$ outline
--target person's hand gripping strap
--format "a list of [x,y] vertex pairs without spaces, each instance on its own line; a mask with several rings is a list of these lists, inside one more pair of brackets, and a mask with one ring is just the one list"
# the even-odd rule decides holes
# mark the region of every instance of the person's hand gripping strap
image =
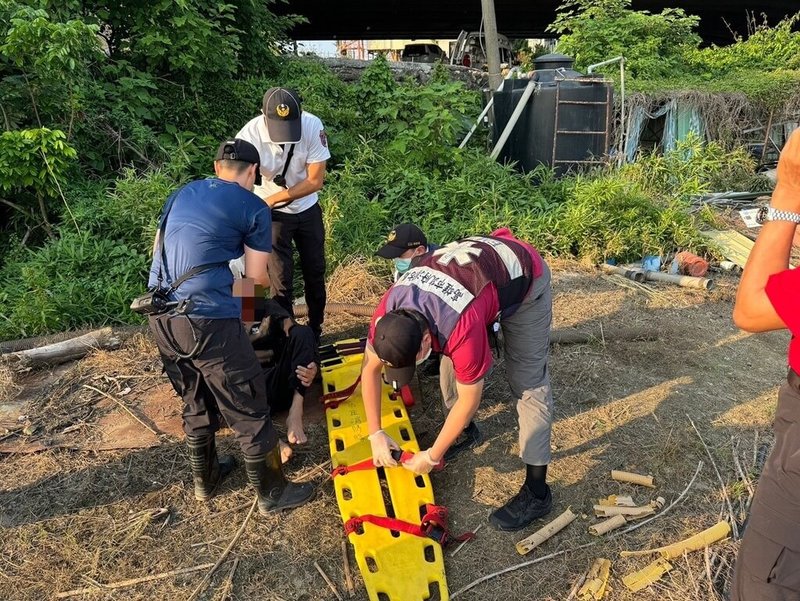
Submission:
[[368,436],[371,444],[373,464],[377,467],[395,467],[399,464],[392,456],[392,450],[400,451],[400,447],[391,437],[382,430],[379,430]]

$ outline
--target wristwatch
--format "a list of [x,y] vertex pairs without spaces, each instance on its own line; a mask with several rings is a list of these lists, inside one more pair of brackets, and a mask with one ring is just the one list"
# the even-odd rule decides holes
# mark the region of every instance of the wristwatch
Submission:
[[778,210],[772,207],[761,207],[756,214],[756,219],[757,223],[762,224],[768,221],[785,221],[800,224],[800,214],[788,211]]

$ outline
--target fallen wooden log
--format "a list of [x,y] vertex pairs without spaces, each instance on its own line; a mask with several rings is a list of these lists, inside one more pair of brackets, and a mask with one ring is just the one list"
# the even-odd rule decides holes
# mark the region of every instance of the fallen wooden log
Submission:
[[111,327],[105,327],[77,337],[41,347],[6,354],[1,356],[2,360],[16,367],[33,368],[49,365],[55,365],[82,358],[95,349],[116,349],[123,343],[121,337],[115,334]]

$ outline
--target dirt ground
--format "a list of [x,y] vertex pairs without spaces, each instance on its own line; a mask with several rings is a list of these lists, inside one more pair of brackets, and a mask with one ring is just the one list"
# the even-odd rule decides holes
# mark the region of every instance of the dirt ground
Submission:
[[[456,597],[464,600],[565,599],[573,583],[598,556],[612,560],[611,599],[720,599],[739,543],[730,540],[673,561],[674,569],[653,586],[635,594],[626,591],[620,578],[645,566],[652,558],[619,558],[619,550],[651,548],[679,540],[729,517],[723,490],[690,418],[707,444],[719,470],[740,529],[750,492],[735,467],[735,454],[747,479],[755,479],[771,442],[770,425],[778,387],[785,374],[786,334],[746,335],[734,328],[730,316],[736,278],[721,278],[711,293],[665,286],[639,288],[568,262],[554,266],[555,328],[576,328],[600,333],[595,343],[552,347],[551,368],[556,410],[550,478],[555,500],[552,518],[570,506],[580,518],[528,556],[518,556],[513,544],[538,529],[544,520],[519,533],[499,533],[486,526],[456,555],[444,552],[450,594],[480,577],[524,561],[593,542],[597,544],[493,578]],[[161,428],[180,419],[180,403],[160,371],[153,345],[146,337],[136,337],[120,351],[99,354],[58,372],[48,382],[40,375],[21,380],[20,400],[0,406],[0,444],[53,444],[90,450],[50,449],[34,453],[0,453],[0,599],[39,601],[63,591],[215,563],[242,524],[253,501],[241,466],[224,484],[219,495],[205,506],[194,501],[181,432]],[[313,565],[317,561],[341,592],[345,590],[341,549],[343,531],[327,469],[327,437],[321,409],[309,405],[309,444],[297,449],[288,467],[291,477],[317,483],[315,501],[293,512],[264,519],[254,514],[226,560],[196,599],[330,600],[335,597]],[[500,363],[491,376],[476,420],[485,437],[482,445],[431,476],[438,501],[451,509],[451,528],[459,533],[485,523],[488,512],[516,493],[523,479],[518,452],[515,410]],[[588,535],[592,502],[611,494],[630,494],[642,504],[659,495],[670,503],[684,490],[701,460],[705,465],[682,503],[637,531],[607,540]],[[97,588],[72,599],[190,599],[207,568],[116,590]],[[431,443],[443,418],[435,376],[420,379],[421,400],[411,411],[420,445]],[[123,423],[130,438],[138,428],[142,448],[98,451],[110,430],[98,425],[102,420]],[[656,490],[614,483],[608,473],[614,468],[654,475]],[[353,318],[331,322],[326,338],[332,340],[364,332],[363,324]],[[139,423],[83,384],[114,394],[144,419]],[[650,340],[614,341],[614,331],[635,326],[652,334]],[[36,427],[32,435],[12,434],[19,414]],[[227,430],[218,441],[224,452],[240,453]],[[356,599],[368,599],[354,563]],[[225,598],[226,581],[235,558],[239,562]]]

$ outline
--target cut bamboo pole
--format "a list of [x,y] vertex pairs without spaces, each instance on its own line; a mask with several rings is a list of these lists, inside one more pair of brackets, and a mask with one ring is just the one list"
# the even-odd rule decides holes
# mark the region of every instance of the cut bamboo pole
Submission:
[[588,576],[589,572],[587,571],[576,578],[570,591],[565,601],[572,601],[576,596],[578,592],[581,588],[585,582]]
[[673,569],[672,565],[664,559],[660,558],[639,571],[627,575],[622,579],[624,584],[631,592],[636,592],[645,588],[657,581],[666,573]]
[[620,527],[625,525],[627,521],[623,515],[617,515],[603,521],[588,528],[589,533],[596,536],[601,536]]
[[[450,598],[454,599],[483,583],[505,574],[558,557],[600,544],[601,541],[596,540],[576,547],[565,549],[540,557],[522,562],[491,573],[476,579],[451,594]],[[692,487],[703,467],[703,462],[699,460],[695,473],[679,496],[667,506],[664,510],[648,519],[617,532],[612,533],[608,538],[614,538],[636,530],[653,521],[664,516],[683,501]]]
[[630,507],[626,506],[616,506],[594,505],[593,508],[597,517],[611,517],[621,515],[629,519],[634,519],[651,515],[664,506],[665,500],[663,497],[659,497],[647,505],[643,506]]
[[606,518],[617,516],[622,516],[626,518],[633,519],[639,517],[643,517],[651,515],[655,513],[655,508],[651,506],[631,507],[614,507],[595,505],[594,507],[595,517]]
[[578,517],[568,507],[563,513],[554,520],[533,534],[517,543],[516,548],[519,554],[524,555],[539,546],[564,528]]
[[606,506],[636,507],[636,504],[633,500],[631,496],[613,495],[608,496],[610,497],[599,499],[597,505]]
[[647,476],[629,472],[617,470],[611,470],[611,478],[615,481],[639,485],[651,488],[655,488],[653,476]]
[[580,601],[601,601],[604,597],[606,593],[607,584],[610,574],[611,563],[609,559],[598,558],[594,562],[588,574],[585,582],[577,594]]
[[721,521],[714,526],[703,531],[691,537],[670,545],[654,549],[635,551],[622,551],[620,556],[624,557],[639,556],[657,553],[666,559],[680,557],[683,553],[700,550],[714,543],[729,537],[731,533],[731,528],[729,523],[725,521]]

